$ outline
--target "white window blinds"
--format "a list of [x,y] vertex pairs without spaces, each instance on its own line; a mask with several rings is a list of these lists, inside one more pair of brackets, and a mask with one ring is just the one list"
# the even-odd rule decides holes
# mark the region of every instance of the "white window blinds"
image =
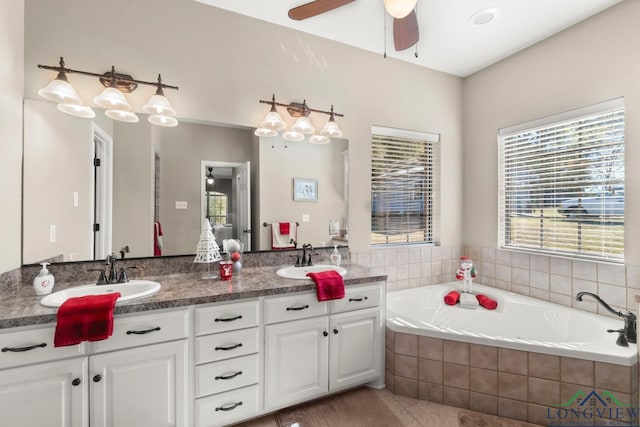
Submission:
[[436,154],[438,135],[375,127],[372,133],[371,193],[372,198],[371,215],[371,243],[375,245],[386,244],[421,243],[433,243],[434,178],[438,158]]
[[623,100],[620,99],[501,131],[499,135],[500,171],[499,222],[500,246],[504,248],[519,249],[548,253],[567,254],[596,259],[624,260],[624,192],[625,174],[624,151],[624,122],[625,116]]

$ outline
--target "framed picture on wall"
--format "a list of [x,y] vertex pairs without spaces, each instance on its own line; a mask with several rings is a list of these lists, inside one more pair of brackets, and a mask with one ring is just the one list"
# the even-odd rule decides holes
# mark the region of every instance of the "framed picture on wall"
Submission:
[[294,201],[318,201],[318,195],[317,180],[315,179],[293,178],[293,197]]

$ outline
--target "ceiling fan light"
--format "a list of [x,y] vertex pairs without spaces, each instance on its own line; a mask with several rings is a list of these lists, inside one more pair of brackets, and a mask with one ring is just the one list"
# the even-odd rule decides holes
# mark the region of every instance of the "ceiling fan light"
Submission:
[[330,142],[330,138],[326,136],[322,135],[313,135],[309,138],[309,142],[313,144],[327,144]]
[[331,138],[338,138],[343,136],[343,133],[339,127],[337,123],[332,117],[325,125],[321,131],[320,135]]
[[277,131],[283,130],[286,126],[285,122],[277,111],[272,110],[268,112],[261,124],[260,127]]
[[302,116],[297,119],[295,123],[290,129],[294,132],[298,132],[304,134],[313,134],[315,131],[315,129],[308,118],[307,116]]
[[45,87],[40,89],[38,92],[40,96],[48,100],[59,103],[81,105],[82,101],[75,89],[68,81],[58,78],[53,80]]
[[406,17],[416,6],[417,0],[384,0],[384,5],[387,12],[394,18],[399,19]]
[[165,96],[161,95],[155,94],[149,100],[142,108],[144,112],[150,114],[155,115],[174,116],[176,115],[176,111],[171,105],[169,101]]
[[68,104],[59,104],[56,106],[58,110],[70,115],[83,118],[91,118],[95,117],[95,113],[91,107],[82,105]]
[[262,128],[257,128],[254,133],[256,136],[269,138],[277,136],[278,132],[276,130],[264,128],[260,127]]
[[110,109],[105,111],[105,115],[110,118],[114,120],[130,123],[137,123],[139,120],[138,116],[134,112],[115,109]]
[[305,137],[304,134],[291,130],[293,131],[288,131],[283,133],[283,138],[288,141],[293,142],[298,142],[303,141]]
[[106,87],[98,96],[94,97],[93,102],[100,107],[105,108],[111,110],[116,110],[131,111],[132,109],[131,105],[128,102],[121,91],[113,87]]
[[174,127],[178,125],[178,120],[174,117],[167,116],[163,115],[150,115],[147,120],[151,123],[158,126],[167,127]]

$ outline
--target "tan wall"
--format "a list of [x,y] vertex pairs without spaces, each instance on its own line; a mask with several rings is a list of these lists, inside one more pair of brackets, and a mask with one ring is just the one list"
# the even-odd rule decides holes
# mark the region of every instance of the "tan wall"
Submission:
[[24,56],[23,49],[24,7],[21,1],[2,1],[0,5],[0,58],[0,114],[0,179],[0,199],[2,203],[0,210],[0,235],[2,239],[0,246],[0,273],[19,267],[21,263],[20,238],[21,222],[21,187],[22,123],[23,63]]
[[[38,63],[55,64],[61,54],[69,67],[101,72],[113,64],[137,78],[151,80],[160,72],[167,83],[180,85],[179,92],[166,91],[181,117],[253,127],[259,123],[268,109],[259,99],[268,99],[274,92],[280,102],[300,102],[305,98],[312,108],[328,109],[332,103],[346,118],[338,120],[350,142],[351,165],[350,174],[351,196],[349,205],[351,247],[363,249],[369,248],[370,220],[370,128],[375,125],[441,133],[443,165],[442,208],[443,213],[442,244],[454,245],[462,244],[461,119],[462,79],[326,40],[187,0],[115,0],[108,5],[111,10],[126,10],[126,13],[104,14],[104,4],[96,0],[72,1],[26,0],[28,14],[25,57],[25,97],[36,98],[38,89],[54,76],[36,68]],[[83,99],[91,99],[100,88],[96,79],[76,75],[70,78]],[[143,87],[128,98],[138,110],[154,90]],[[322,126],[327,116],[311,114],[315,127]],[[158,28],[165,29],[161,39],[154,38]]]
[[622,96],[626,103],[626,148],[627,188],[625,200],[625,257],[628,263],[640,264],[640,240],[633,238],[640,234],[640,177],[634,169],[640,161],[640,86],[637,79],[640,74],[640,32],[636,21],[640,13],[640,2],[628,0],[621,3],[524,51],[467,78],[464,82],[464,237],[467,244],[488,247],[497,247],[498,177],[497,129]]

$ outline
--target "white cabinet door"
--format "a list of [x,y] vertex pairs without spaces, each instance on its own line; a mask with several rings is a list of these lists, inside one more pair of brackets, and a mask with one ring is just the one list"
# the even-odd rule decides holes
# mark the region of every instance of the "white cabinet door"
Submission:
[[266,357],[265,364],[265,407],[269,410],[279,408],[316,397],[328,392],[328,317],[321,317],[288,322],[265,326]]
[[187,399],[189,394],[186,386],[187,372],[187,339],[95,355],[90,358],[89,375],[91,383],[90,392],[91,427],[116,427],[187,426]]
[[330,345],[330,375],[329,386],[332,391],[363,383],[377,378],[382,374],[381,334],[380,311],[378,307],[370,309],[348,312],[331,316],[330,327],[331,340]]
[[87,382],[87,358],[83,357],[60,361],[40,364],[0,371],[0,426],[31,427],[77,427],[88,426]]

